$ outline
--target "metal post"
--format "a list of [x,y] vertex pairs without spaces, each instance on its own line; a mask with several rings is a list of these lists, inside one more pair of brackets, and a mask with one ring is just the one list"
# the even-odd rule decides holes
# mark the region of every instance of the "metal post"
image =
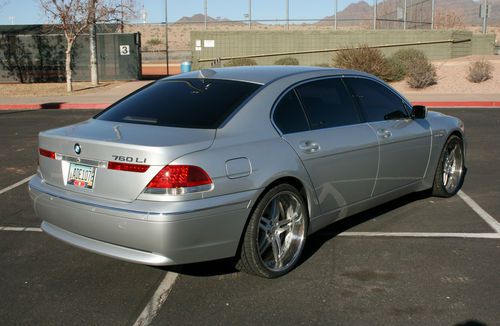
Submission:
[[338,0],[335,0],[335,8],[334,23],[334,30],[337,30],[337,22],[338,6]]
[[248,3],[248,8],[249,24],[249,29],[251,29],[252,25],[252,0],[249,0]]
[[207,0],[204,0],[204,28],[206,32],[207,29],[207,19],[208,5]]
[[435,29],[434,28],[434,24],[435,8],[435,0],[431,0],[431,30]]
[[404,0],[404,5],[403,22],[403,29],[406,30],[407,13],[407,0]]
[[404,1],[403,10],[403,29],[406,30],[406,0]]
[[166,51],[166,66],[167,76],[169,76],[169,56],[168,37],[168,0],[165,0],[165,33]]
[[289,30],[289,0],[285,0],[286,4],[286,18],[287,30]]
[[488,7],[487,0],[484,0],[483,2],[483,6],[481,14],[483,14],[483,20],[482,33],[485,34],[486,34],[487,30],[487,21]]
[[377,14],[377,0],[374,0],[374,4],[373,19],[373,30],[376,30]]

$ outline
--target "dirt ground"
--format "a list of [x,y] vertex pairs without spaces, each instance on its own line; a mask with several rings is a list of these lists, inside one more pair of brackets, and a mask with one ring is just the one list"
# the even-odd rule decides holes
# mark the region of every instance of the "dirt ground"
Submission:
[[9,83],[1,84],[0,89],[0,97],[24,97],[28,95],[31,96],[55,96],[78,95],[83,94],[104,92],[125,83],[125,81],[112,81],[110,82],[101,82],[98,86],[94,86],[89,82],[74,82],[73,85],[74,91],[71,93],[66,92],[66,83],[32,83],[28,84],[14,83]]
[[[391,85],[399,91],[405,94],[409,93],[454,94],[500,94],[500,56],[496,55],[488,55],[484,56],[476,55],[471,56],[445,60],[433,61],[434,66],[435,65],[438,78],[437,84],[423,89],[414,89],[409,86],[406,81],[391,83]],[[480,83],[472,83],[465,78],[468,74],[470,63],[486,58],[494,66],[493,78]]]

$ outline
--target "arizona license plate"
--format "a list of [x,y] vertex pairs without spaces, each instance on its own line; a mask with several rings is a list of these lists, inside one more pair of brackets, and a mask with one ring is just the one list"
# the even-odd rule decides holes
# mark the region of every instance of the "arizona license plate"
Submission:
[[67,185],[72,185],[83,188],[92,189],[94,184],[95,174],[95,167],[84,165],[74,163],[70,163],[69,174],[68,173]]

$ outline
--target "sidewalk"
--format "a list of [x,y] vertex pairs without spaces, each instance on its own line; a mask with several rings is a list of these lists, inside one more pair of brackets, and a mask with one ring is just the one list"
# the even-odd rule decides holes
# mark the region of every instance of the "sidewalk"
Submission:
[[[6,97],[0,98],[0,110],[6,110],[47,109],[103,109],[132,92],[152,82],[150,81],[133,81],[118,86],[105,92],[101,92],[78,95],[39,97]],[[421,91],[417,92],[407,92],[402,94],[414,104],[425,105],[430,108],[437,107],[496,107],[500,108],[500,91],[496,94],[426,94]]]

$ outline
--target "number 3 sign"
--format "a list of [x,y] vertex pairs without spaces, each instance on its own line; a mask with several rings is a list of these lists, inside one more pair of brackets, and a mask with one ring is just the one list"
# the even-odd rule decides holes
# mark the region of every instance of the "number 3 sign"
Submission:
[[130,55],[130,46],[128,45],[120,45],[120,55]]

